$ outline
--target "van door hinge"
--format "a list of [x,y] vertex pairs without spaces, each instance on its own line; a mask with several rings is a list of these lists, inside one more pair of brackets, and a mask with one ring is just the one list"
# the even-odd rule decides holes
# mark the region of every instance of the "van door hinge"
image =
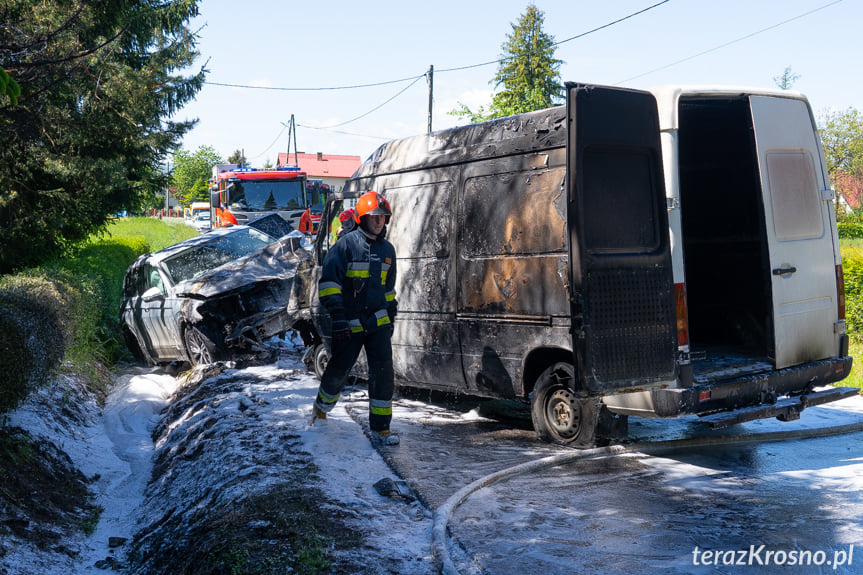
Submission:
[[667,210],[669,211],[680,208],[680,202],[679,198],[675,197],[666,197]]
[[833,188],[828,188],[830,189],[823,189],[821,192],[821,197],[823,201],[831,201],[835,199],[835,194]]

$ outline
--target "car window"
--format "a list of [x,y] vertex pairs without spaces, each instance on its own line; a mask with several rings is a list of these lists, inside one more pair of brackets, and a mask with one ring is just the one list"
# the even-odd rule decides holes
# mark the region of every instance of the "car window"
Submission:
[[230,234],[214,237],[211,241],[191,247],[165,260],[163,264],[174,284],[195,278],[230,262],[252,254],[262,249],[274,241],[272,237],[255,229],[239,229]]
[[156,268],[149,265],[145,265],[143,271],[142,277],[145,283],[141,292],[142,293],[148,289],[155,287],[159,289],[160,293],[166,296],[166,290],[161,276]]

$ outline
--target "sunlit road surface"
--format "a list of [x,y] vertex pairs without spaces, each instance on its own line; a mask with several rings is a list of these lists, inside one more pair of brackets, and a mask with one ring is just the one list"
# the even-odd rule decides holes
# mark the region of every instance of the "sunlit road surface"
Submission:
[[[630,419],[630,445],[703,437],[706,443],[652,455],[636,452],[601,456],[512,477],[476,491],[456,507],[448,523],[449,543],[456,567],[460,573],[520,574],[597,573],[863,573],[863,431],[810,439],[802,438],[780,441],[744,441],[750,436],[863,423],[863,398],[858,397],[804,411],[799,421],[762,420],[721,430],[709,430],[694,418],[671,420]],[[386,449],[386,457],[433,511],[461,488],[488,475],[536,459],[575,451],[538,442],[532,432],[528,410],[506,402],[465,402],[455,405],[403,399],[397,402],[393,427],[402,434],[402,446]],[[710,445],[711,438],[732,435],[745,440],[731,445]],[[363,400],[351,405],[357,419],[363,419]]]

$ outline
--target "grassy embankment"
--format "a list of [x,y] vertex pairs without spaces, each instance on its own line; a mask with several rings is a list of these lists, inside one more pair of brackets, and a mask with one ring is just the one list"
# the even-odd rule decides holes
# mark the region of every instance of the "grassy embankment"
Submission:
[[160,249],[197,234],[193,228],[180,224],[169,224],[149,218],[119,219],[109,225],[106,234],[92,238],[77,249],[73,255],[43,266],[0,278],[0,371],[4,376],[0,382],[0,413],[14,408],[29,391],[49,381],[56,373],[69,373],[82,378],[95,393],[105,395],[110,381],[109,367],[127,353],[120,330],[118,311],[124,272],[139,254]]

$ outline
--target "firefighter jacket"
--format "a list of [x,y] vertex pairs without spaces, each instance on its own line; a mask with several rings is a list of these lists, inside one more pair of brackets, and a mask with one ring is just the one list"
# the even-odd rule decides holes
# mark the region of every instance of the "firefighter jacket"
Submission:
[[384,238],[386,230],[377,238],[370,237],[359,227],[339,239],[329,250],[324,259],[319,287],[319,299],[331,315],[334,333],[348,329],[353,333],[373,332],[386,327],[390,327],[397,312],[397,303],[395,297],[396,263],[394,246]]

